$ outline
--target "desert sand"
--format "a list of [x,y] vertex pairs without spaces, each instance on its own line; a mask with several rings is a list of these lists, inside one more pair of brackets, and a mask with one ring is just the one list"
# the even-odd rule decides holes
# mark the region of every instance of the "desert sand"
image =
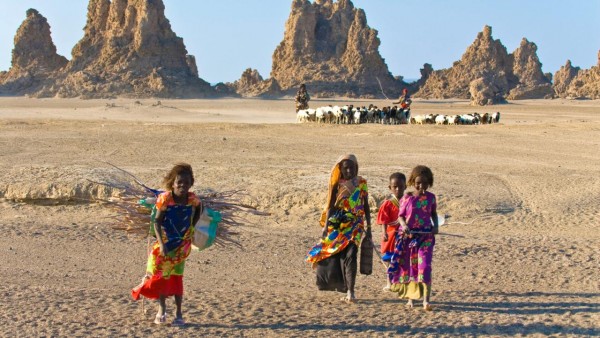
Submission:
[[[0,335],[5,336],[298,336],[468,336],[595,336],[600,335],[599,237],[600,233],[600,101],[532,100],[484,108],[470,107],[467,101],[414,101],[413,114],[435,113],[502,112],[500,124],[476,126],[348,125],[296,124],[291,100],[262,100],[240,99],[200,100],[104,100],[0,98],[0,290],[2,298]],[[450,235],[438,235],[433,264],[433,312],[405,308],[403,302],[381,289],[385,285],[384,268],[375,261],[374,275],[357,277],[357,304],[341,303],[339,294],[316,291],[314,272],[303,259],[321,233],[317,220],[324,202],[330,169],[339,155],[350,152],[358,155],[360,175],[368,179],[373,209],[387,196],[387,177],[394,171],[408,172],[417,163],[431,167],[436,178],[432,190],[439,198],[438,213],[450,216],[441,231]],[[156,304],[146,301],[147,315],[129,294],[144,274],[146,241],[113,229],[112,211],[92,199],[103,194],[91,181],[107,166],[98,160],[106,160],[133,173],[154,188],[174,162],[187,161],[195,168],[197,190],[245,189],[248,194],[239,198],[270,214],[265,217],[251,216],[239,231],[240,247],[214,247],[191,255],[186,266],[184,312],[188,325],[182,328],[152,325]],[[338,100],[312,100],[311,106],[347,103],[384,105],[390,101]],[[375,242],[381,239],[381,229],[375,226]],[[170,300],[168,316],[172,320],[174,304]]]

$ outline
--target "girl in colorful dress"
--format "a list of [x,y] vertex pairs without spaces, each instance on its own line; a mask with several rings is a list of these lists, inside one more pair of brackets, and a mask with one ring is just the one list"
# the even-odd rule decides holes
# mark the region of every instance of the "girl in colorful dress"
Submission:
[[156,324],[166,324],[166,298],[174,295],[176,306],[176,316],[171,325],[185,325],[182,314],[183,276],[185,261],[192,249],[192,243],[194,228],[202,212],[202,204],[200,200],[194,193],[189,191],[194,183],[194,177],[192,169],[189,164],[180,163],[175,165],[163,180],[163,185],[166,191],[158,196],[155,207],[156,207],[155,227],[156,241],[152,247],[148,259],[146,276],[141,284],[132,290],[132,296],[137,301],[140,296],[159,300],[159,307],[154,322]]
[[428,167],[420,165],[412,170],[408,180],[408,186],[414,187],[415,191],[406,195],[401,203],[398,218],[400,225],[399,231],[396,241],[396,247],[392,256],[388,272],[392,285],[391,291],[398,292],[400,298],[407,298],[409,307],[413,307],[413,300],[423,298],[423,308],[427,311],[431,311],[430,299],[432,278],[432,259],[435,242],[435,236],[438,232],[438,222],[436,209],[437,205],[436,197],[433,193],[426,191],[433,186],[434,181],[432,172]]
[[[389,176],[389,183],[390,195],[380,206],[376,222],[382,226],[382,237],[381,248],[382,260],[389,263],[394,251],[396,234],[399,226],[398,217],[400,201],[402,200],[406,186],[406,178],[404,174],[397,172]],[[387,284],[383,289],[387,291],[390,290],[391,284],[390,280],[386,276]]]
[[370,215],[367,181],[358,175],[358,162],[354,155],[349,154],[339,158],[332,170],[330,179],[327,203],[320,222],[323,227],[323,237],[317,245],[312,248],[307,257],[307,261],[312,263],[316,268],[318,290],[343,292],[348,294],[342,299],[348,302],[354,302],[356,298],[354,290],[357,271],[357,252],[363,235],[366,231],[366,240],[371,240]]

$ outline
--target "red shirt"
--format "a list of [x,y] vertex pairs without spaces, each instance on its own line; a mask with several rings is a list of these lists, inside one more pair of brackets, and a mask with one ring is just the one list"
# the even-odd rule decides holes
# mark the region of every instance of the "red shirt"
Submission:
[[381,206],[379,210],[376,223],[379,224],[383,224],[387,225],[393,223],[395,223],[390,225],[397,227],[398,223],[397,224],[399,210],[398,203],[395,199],[386,199]]

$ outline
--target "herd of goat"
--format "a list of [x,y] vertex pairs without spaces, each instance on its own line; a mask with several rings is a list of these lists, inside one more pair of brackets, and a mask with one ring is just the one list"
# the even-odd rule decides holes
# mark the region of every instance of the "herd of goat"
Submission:
[[479,113],[449,115],[433,114],[411,116],[410,109],[404,109],[396,106],[390,107],[379,108],[373,105],[360,107],[355,107],[352,105],[344,106],[325,106],[314,109],[306,109],[297,111],[297,123],[311,122],[339,124],[360,124],[365,123],[394,124],[426,124],[449,125],[462,125],[485,124],[498,123],[500,119],[500,112],[479,114]]

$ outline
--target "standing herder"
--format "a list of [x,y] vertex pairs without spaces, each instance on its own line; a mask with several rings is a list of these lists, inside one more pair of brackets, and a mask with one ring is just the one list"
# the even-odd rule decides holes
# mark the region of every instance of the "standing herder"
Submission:
[[412,100],[408,92],[408,88],[404,88],[402,92],[402,95],[399,97],[398,102],[394,102],[391,104],[399,104],[400,108],[399,113],[401,112],[404,115],[400,117],[404,120],[401,124],[406,123],[407,123],[410,118],[410,106],[412,102]]
[[295,98],[296,108],[296,112],[300,111],[298,110],[308,109],[308,102],[310,101],[310,97],[308,93],[307,92],[305,84],[301,84],[300,89],[299,89]]

